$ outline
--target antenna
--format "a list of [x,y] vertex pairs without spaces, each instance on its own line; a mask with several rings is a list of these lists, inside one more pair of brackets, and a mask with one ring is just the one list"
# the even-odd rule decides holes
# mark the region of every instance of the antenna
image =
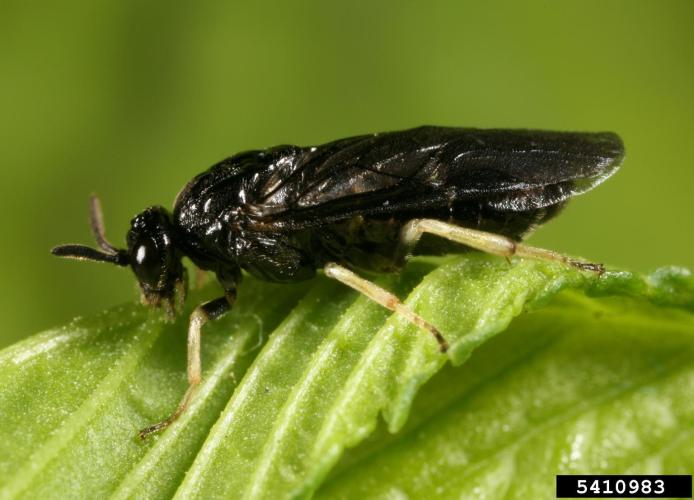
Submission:
[[113,254],[118,252],[118,249],[108,242],[105,236],[105,226],[103,220],[103,214],[100,201],[96,194],[92,194],[90,198],[90,225],[93,234],[99,247],[106,252]]
[[116,250],[116,253],[107,253],[84,245],[76,244],[67,244],[54,247],[51,251],[52,254],[61,257],[79,260],[83,260],[105,262],[112,263],[121,266],[126,266],[128,263],[127,253],[123,250]]
[[116,248],[105,238],[105,229],[100,201],[96,194],[92,194],[90,198],[90,227],[98,245],[103,250],[98,250],[84,245],[76,244],[69,244],[56,246],[51,250],[51,254],[61,257],[74,259],[112,263],[121,266],[126,266],[129,262],[127,251]]

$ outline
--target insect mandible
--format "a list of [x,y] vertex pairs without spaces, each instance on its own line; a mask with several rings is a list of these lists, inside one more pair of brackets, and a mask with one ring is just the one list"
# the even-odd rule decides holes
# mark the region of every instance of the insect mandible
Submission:
[[556,215],[570,198],[594,188],[618,169],[625,153],[621,139],[614,132],[588,133],[528,130],[455,128],[426,126],[408,130],[352,137],[313,147],[286,145],[240,153],[218,163],[189,182],[177,196],[171,213],[162,206],[151,206],[132,219],[125,250],[111,245],[105,237],[100,203],[96,197],[91,198],[91,226],[99,249],[73,244],[57,246],[51,252],[57,256],[130,266],[137,277],[145,305],[165,308],[171,317],[184,301],[188,281],[181,259],[187,255],[199,269],[214,272],[225,293],[221,297],[198,306],[189,318],[187,374],[189,386],[173,415],[140,431],[141,438],[166,427],[185,411],[201,379],[200,346],[202,325],[227,313],[235,301],[242,270],[262,279],[282,283],[311,279],[319,269],[431,333],[443,353],[449,346],[443,335],[431,324],[401,303],[396,296],[355,274],[359,270],[397,272],[412,254],[439,254],[474,249],[505,257],[512,256],[557,261],[591,272],[602,272],[602,265],[574,260],[558,253],[520,243],[529,232]]

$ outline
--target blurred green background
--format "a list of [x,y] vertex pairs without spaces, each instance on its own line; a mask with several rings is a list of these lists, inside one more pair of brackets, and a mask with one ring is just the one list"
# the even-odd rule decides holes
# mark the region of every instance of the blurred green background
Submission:
[[533,243],[643,272],[665,263],[694,267],[691,184],[694,176],[694,1],[661,1],[465,2],[461,1],[281,2],[180,2],[102,1],[25,2],[5,0],[0,4],[0,135],[1,139],[0,256],[5,272],[0,294],[0,347],[39,330],[138,297],[131,272],[105,265],[57,260],[48,254],[54,244],[68,242],[92,243],[87,221],[88,195],[97,191],[103,200],[108,236],[121,245],[131,217],[150,203],[170,206],[176,193],[191,177],[218,160],[239,151],[282,143],[314,144],[354,134],[431,124],[486,127],[525,127],[567,130],[612,130],[621,134],[628,148],[624,169],[600,188],[572,202],[563,215],[533,236]]

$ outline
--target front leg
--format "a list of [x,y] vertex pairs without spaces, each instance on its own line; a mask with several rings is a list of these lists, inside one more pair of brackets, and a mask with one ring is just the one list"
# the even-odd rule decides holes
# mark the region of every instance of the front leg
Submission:
[[174,413],[166,419],[162,421],[149,426],[139,431],[139,437],[144,440],[148,435],[166,428],[178,418],[187,408],[197,387],[201,381],[201,362],[200,358],[201,338],[201,328],[209,321],[218,319],[230,310],[236,296],[235,291],[230,291],[224,296],[198,306],[193,312],[190,317],[187,344],[187,362],[188,388]]

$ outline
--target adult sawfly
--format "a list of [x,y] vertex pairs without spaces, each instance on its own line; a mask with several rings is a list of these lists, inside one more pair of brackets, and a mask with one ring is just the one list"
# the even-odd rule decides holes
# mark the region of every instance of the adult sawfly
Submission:
[[185,410],[201,380],[200,337],[202,325],[227,313],[234,303],[242,270],[262,279],[282,283],[311,279],[318,269],[394,311],[431,333],[443,353],[449,347],[443,333],[404,305],[393,294],[358,276],[357,271],[398,272],[412,254],[435,255],[474,249],[509,258],[513,256],[557,261],[591,272],[602,272],[602,266],[520,243],[527,234],[559,213],[568,200],[597,186],[619,168],[624,155],[622,140],[614,133],[555,132],[534,130],[480,129],[426,126],[402,131],[356,136],[311,147],[285,145],[240,153],[218,163],[189,182],[176,197],[172,213],[162,206],[151,206],[132,219],[125,250],[115,247],[106,239],[100,205],[96,196],[91,199],[91,226],[99,249],[74,244],[57,246],[51,252],[57,256],[111,263],[132,268],[141,288],[143,302],[153,307],[162,306],[172,315],[185,298],[187,279],[181,259],[187,255],[198,268],[214,272],[224,292],[221,297],[198,306],[190,317],[188,337],[188,389],[172,416],[139,432],[142,438],[169,425]]

